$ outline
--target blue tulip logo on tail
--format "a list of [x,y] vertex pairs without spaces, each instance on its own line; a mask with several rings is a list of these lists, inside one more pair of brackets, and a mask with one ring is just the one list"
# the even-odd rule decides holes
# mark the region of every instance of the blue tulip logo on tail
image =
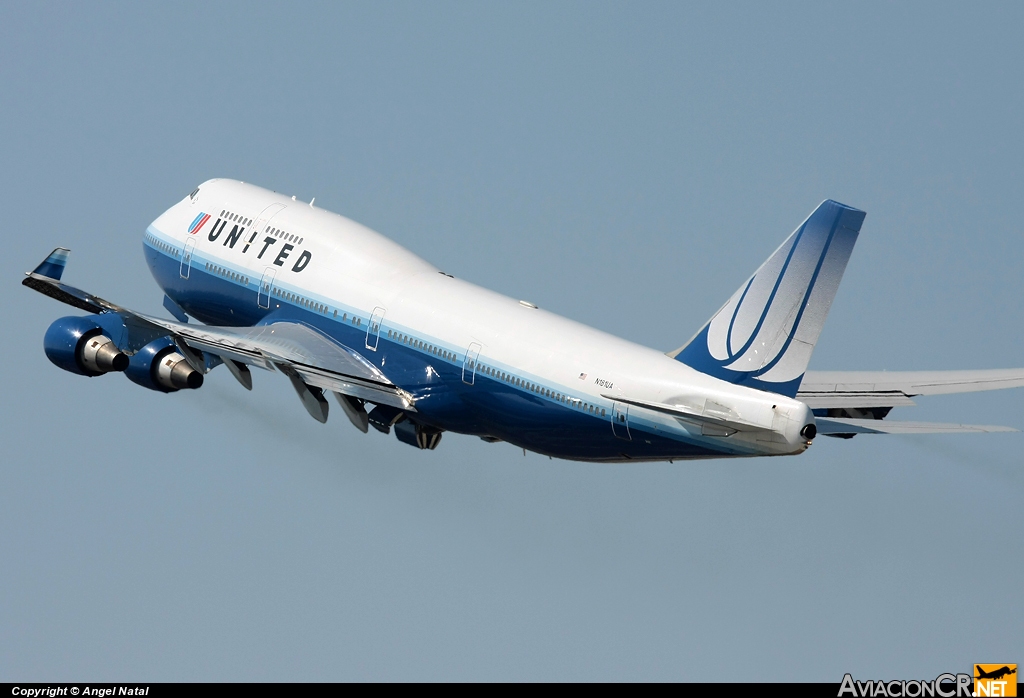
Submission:
[[206,214],[205,212],[200,212],[190,225],[188,229],[188,234],[197,234],[205,224],[211,217],[210,214]]
[[796,393],[844,272],[866,213],[831,200],[823,202],[706,324],[688,344],[669,355],[696,369],[727,381],[793,397]]

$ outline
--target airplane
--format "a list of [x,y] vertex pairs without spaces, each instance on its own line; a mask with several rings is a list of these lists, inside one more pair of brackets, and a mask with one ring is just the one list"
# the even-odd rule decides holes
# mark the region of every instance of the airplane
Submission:
[[854,435],[1016,431],[1005,427],[889,421],[892,408],[913,405],[913,396],[1024,387],[1024,369],[909,372],[812,372],[807,367],[866,214],[832,200],[823,201],[684,346],[665,353],[614,336],[451,276],[385,237],[349,219],[252,184],[212,178],[162,214],[145,231],[142,250],[173,321],[133,311],[61,282],[70,251],[58,247],[22,281],[24,285],[90,314],[56,319],[44,335],[44,353],[59,368],[88,377],[123,371],[135,384],[164,393],[201,388],[206,374],[221,364],[245,389],[253,389],[252,366],[286,375],[310,417],[327,422],[330,391],[348,420],[365,434],[371,427],[419,449],[436,449],[445,430],[504,443],[554,458],[599,462],[668,461],[708,458],[796,455],[807,451],[818,434],[850,439]]
[[992,679],[997,680],[1009,675],[1016,673],[1016,668],[1011,669],[1010,667],[1005,665],[998,669],[988,672],[981,669],[979,665],[975,665],[976,673],[976,679]]

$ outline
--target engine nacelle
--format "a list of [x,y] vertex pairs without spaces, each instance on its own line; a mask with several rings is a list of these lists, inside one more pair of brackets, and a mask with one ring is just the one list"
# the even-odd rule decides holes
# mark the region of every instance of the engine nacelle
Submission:
[[113,371],[125,371],[129,365],[129,357],[119,350],[110,337],[106,335],[101,327],[88,317],[65,317],[57,320],[50,325],[44,337],[44,352],[51,362],[60,368],[81,375],[92,377]]
[[171,337],[164,337],[148,344],[130,358],[126,376],[135,383],[152,390],[169,393],[182,389],[198,389],[204,383],[204,375],[194,369],[178,351]]
[[442,432],[438,429],[418,424],[406,418],[394,424],[395,433],[399,441],[413,446],[420,449],[434,450],[441,440]]

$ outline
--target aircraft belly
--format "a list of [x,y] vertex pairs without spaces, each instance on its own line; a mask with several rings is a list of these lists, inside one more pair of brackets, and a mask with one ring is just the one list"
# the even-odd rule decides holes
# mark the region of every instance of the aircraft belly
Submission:
[[616,438],[611,428],[610,418],[582,413],[576,409],[548,401],[500,382],[478,376],[476,384],[463,396],[467,407],[478,416],[478,420],[484,430],[479,434],[493,436],[519,447],[553,457],[586,461],[601,461],[660,460],[733,455],[732,449],[710,447],[704,444],[688,441],[680,434],[667,435],[650,432],[638,426],[634,431],[634,439],[627,441]]

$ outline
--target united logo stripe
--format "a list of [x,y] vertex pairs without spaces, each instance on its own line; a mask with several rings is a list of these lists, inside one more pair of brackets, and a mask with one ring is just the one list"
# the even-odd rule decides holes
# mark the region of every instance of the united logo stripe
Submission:
[[188,229],[188,233],[191,234],[197,233],[210,218],[211,216],[203,212],[201,212],[192,222]]

